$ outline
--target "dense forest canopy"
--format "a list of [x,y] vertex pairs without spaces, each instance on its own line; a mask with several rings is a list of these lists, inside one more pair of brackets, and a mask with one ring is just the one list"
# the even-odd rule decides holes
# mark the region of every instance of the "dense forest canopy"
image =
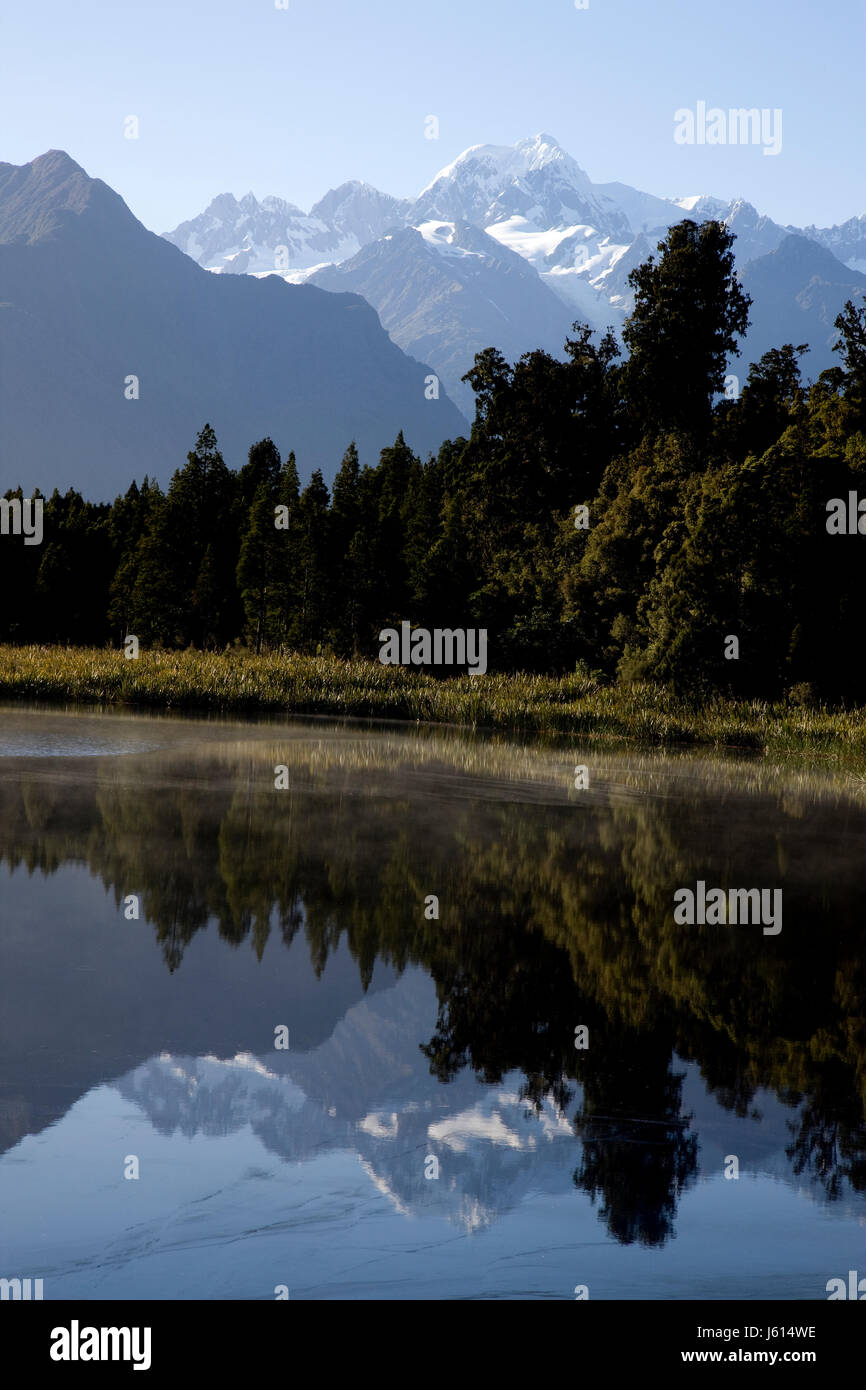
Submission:
[[479,353],[466,377],[477,398],[471,437],[445,442],[436,457],[420,460],[399,436],[374,467],[361,468],[350,444],[329,492],[320,471],[301,489],[293,453],[284,460],[271,438],[255,443],[240,470],[229,469],[207,424],[165,493],[147,478],[110,504],[92,504],[73,491],[45,500],[43,544],[29,546],[10,534],[0,538],[0,575],[8,600],[0,617],[0,641],[119,645],[129,632],[150,646],[282,648],[377,658],[380,630],[406,621],[428,628],[486,628],[491,669],[563,673],[581,665],[617,680],[655,680],[696,696],[711,693],[860,701],[866,692],[856,652],[858,591],[864,563],[858,542],[859,494],[866,496],[866,309],[849,302],[836,321],[840,364],[806,385],[800,371],[806,344],[782,344],[749,367],[742,384],[728,374],[750,307],[733,269],[733,236],[722,223],[684,221],[671,228],[655,256],[630,274],[635,303],[620,344],[576,323],[561,360],[534,350],[510,365],[494,347]]

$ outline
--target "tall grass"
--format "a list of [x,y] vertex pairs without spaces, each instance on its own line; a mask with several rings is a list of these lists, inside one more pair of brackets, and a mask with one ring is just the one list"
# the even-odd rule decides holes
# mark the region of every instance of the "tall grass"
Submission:
[[246,652],[142,651],[137,660],[128,660],[121,651],[37,646],[0,648],[0,699],[241,712],[265,712],[371,717],[540,733],[565,733],[585,738],[622,739],[654,746],[697,744],[782,752],[807,750],[830,758],[866,749],[866,712],[797,707],[782,703],[714,701],[694,705],[652,685],[610,686],[583,674],[554,678],[529,675],[483,675],[439,679],[400,667],[384,667],[378,663],[296,655],[256,655]]

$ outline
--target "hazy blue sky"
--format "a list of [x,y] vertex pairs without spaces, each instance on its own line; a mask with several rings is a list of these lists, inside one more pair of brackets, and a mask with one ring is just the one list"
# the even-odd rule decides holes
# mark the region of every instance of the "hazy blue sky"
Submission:
[[[866,11],[862,0],[725,0],[589,0],[589,10],[575,10],[574,0],[292,0],[283,11],[270,0],[178,0],[127,4],[120,0],[8,0],[0,26],[0,159],[18,164],[56,146],[117,189],[145,224],[160,232],[197,213],[218,192],[279,194],[306,209],[330,187],[355,176],[402,197],[416,192],[467,145],[485,142],[509,144],[542,130],[555,136],[596,181],[619,180],[667,197],[704,192],[726,197],[741,195],[781,222],[829,224],[866,211],[863,144]],[[711,106],[783,109],[783,149],[775,158],[752,146],[679,146],[673,141],[673,112],[703,100]],[[132,113],[140,118],[140,139],[124,139],[123,120]],[[439,117],[440,139],[425,140],[425,116]]]

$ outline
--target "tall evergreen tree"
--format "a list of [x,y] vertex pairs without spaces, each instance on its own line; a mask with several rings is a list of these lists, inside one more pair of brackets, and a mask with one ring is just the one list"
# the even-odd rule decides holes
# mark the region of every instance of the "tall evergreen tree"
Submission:
[[742,289],[734,271],[733,234],[721,222],[709,221],[699,225],[688,219],[672,226],[658,248],[660,260],[650,259],[630,273],[629,283],[634,292],[634,306],[622,333],[629,355],[620,377],[633,432],[640,435],[648,428],[658,432],[681,429],[705,438],[711,425],[713,397],[723,391],[728,357],[739,352],[737,340],[747,329],[750,298]]
[[259,482],[250,511],[248,524],[241,543],[237,572],[237,584],[245,615],[245,637],[247,642],[258,653],[278,637],[281,614],[279,598],[279,578],[281,554],[280,535],[276,528],[275,508],[276,484],[267,475]]
[[331,605],[329,564],[329,494],[320,470],[315,470],[307,487],[302,491],[298,506],[297,528],[293,530],[292,539],[297,548],[297,573],[299,582],[297,624],[299,641],[302,649],[315,653],[323,648]]
[[298,542],[300,485],[294,452],[290,452],[280,471],[275,496],[274,521],[277,544],[275,559],[275,609],[274,630],[275,640],[286,645],[298,643],[300,631],[300,617],[301,567]]
[[268,437],[254,444],[249,450],[247,463],[241,468],[238,477],[238,492],[242,506],[248,509],[252,506],[259,488],[263,483],[275,491],[279,481],[281,470],[281,461],[279,452],[272,440]]
[[162,505],[156,510],[150,530],[141,543],[137,575],[130,602],[130,618],[137,628],[154,640],[174,645],[221,645],[240,629],[242,613],[235,582],[239,548],[239,521],[236,477],[226,466],[211,425],[203,427],[183,469],[176,471]]
[[783,433],[794,420],[804,404],[799,359],[808,349],[807,345],[786,344],[764,354],[758,362],[751,365],[739,400],[722,402],[715,413],[719,443],[716,450],[726,457],[746,458],[749,454],[763,454]]
[[329,522],[332,607],[331,636],[336,651],[343,655],[355,655],[359,648],[359,626],[361,611],[359,588],[361,573],[359,558],[358,533],[361,522],[360,469],[357,447],[353,441],[345,453],[333,484]]
[[857,413],[857,420],[861,427],[866,413],[866,304],[856,305],[849,299],[834,322],[840,336],[834,346],[841,356],[846,374],[846,392]]
[[110,637],[119,646],[127,634],[136,630],[132,618],[132,602],[139,568],[144,552],[144,538],[150,535],[155,522],[156,514],[165,499],[157,481],[151,481],[146,474],[140,489],[134,481],[125,495],[116,499],[112,507],[109,528],[114,558],[114,572],[110,587],[107,616]]

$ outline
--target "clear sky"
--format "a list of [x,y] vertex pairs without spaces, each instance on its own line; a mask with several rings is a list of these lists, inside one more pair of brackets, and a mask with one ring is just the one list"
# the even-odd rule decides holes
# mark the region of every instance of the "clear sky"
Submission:
[[[596,182],[618,180],[665,197],[707,192],[725,198],[741,195],[781,223],[828,225],[865,211],[866,5],[859,0],[593,0],[581,11],[572,0],[287,0],[288,9],[276,9],[275,0],[7,0],[0,24],[0,160],[21,164],[50,148],[61,148],[119,192],[146,226],[161,232],[198,213],[218,192],[278,194],[306,209],[331,186],[358,177],[400,197],[416,193],[466,146],[485,142],[509,144],[542,130],[554,135]],[[777,157],[750,145],[677,145],[673,138],[675,110],[702,102],[719,107],[782,108],[783,148]],[[124,118],[139,117],[139,139],[124,139]],[[425,117],[438,116],[439,139],[425,139]]]

